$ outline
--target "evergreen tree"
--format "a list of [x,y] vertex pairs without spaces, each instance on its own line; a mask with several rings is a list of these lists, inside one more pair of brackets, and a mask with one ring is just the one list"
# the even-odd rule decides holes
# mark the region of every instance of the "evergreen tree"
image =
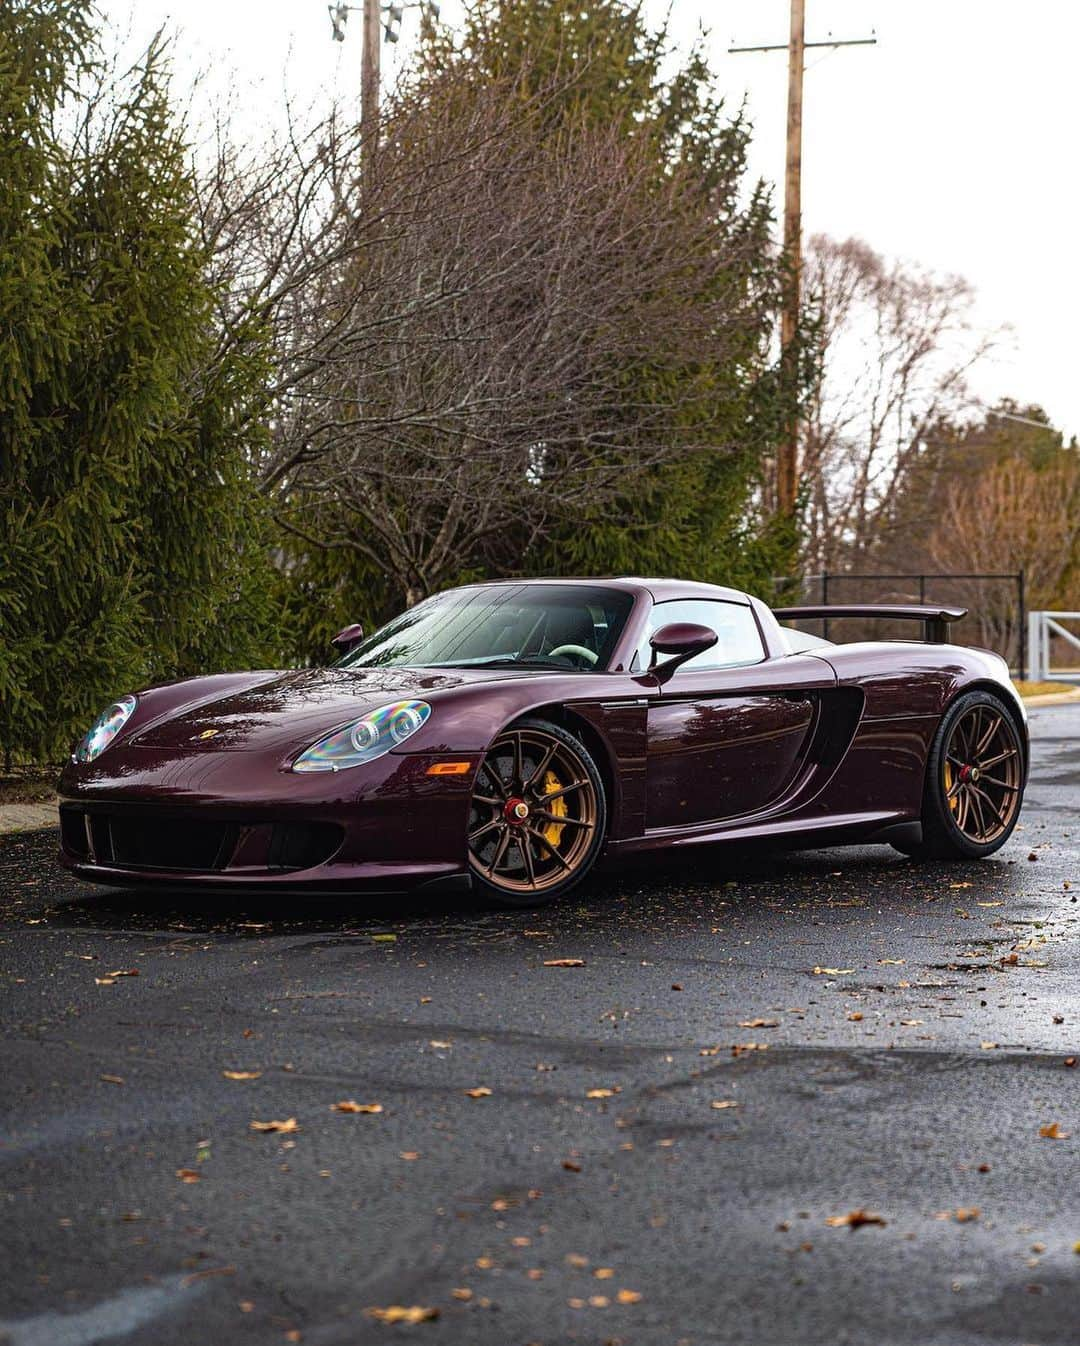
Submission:
[[194,225],[193,198],[184,143],[169,109],[161,50],[153,46],[139,69],[116,88],[105,82],[96,60],[87,0],[13,0],[0,9],[0,521],[0,746],[6,754],[55,755],[110,698],[154,680],[253,657],[265,633],[267,577],[261,520],[250,468],[260,433],[249,415],[267,371],[258,332],[220,357],[213,323],[213,299]]

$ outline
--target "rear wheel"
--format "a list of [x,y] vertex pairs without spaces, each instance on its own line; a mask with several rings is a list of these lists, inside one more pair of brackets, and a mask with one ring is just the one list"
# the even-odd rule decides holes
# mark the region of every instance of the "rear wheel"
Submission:
[[579,740],[559,726],[542,720],[523,720],[496,738],[478,771],[470,809],[468,840],[470,867],[479,888],[505,905],[530,906],[555,899],[581,881],[595,862],[603,842],[606,819],[606,804],[602,781],[594,761]]
[[922,815],[923,840],[916,846],[898,848],[920,858],[957,859],[981,858],[997,851],[1010,837],[1018,817],[1023,794],[1024,763],[1021,739],[1013,715],[997,695],[979,691],[960,697],[946,714],[936,734],[929,755]]

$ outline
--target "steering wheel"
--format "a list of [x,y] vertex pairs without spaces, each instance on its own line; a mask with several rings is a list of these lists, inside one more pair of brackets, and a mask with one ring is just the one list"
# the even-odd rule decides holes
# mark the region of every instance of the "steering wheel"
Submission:
[[563,644],[549,651],[547,657],[568,656],[578,656],[584,659],[589,666],[595,666],[598,661],[598,654],[587,648],[576,644]]

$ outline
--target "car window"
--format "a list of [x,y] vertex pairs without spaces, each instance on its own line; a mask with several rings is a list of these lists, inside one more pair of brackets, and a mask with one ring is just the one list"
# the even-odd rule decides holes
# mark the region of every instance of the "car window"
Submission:
[[715,600],[672,600],[653,605],[641,645],[635,654],[632,670],[646,671],[653,659],[649,642],[651,635],[661,627],[676,622],[702,625],[715,631],[718,636],[718,644],[682,664],[675,676],[687,671],[700,671],[756,663],[764,660],[765,652],[760,634],[750,606]]
[[501,666],[542,667],[558,670],[589,671],[605,669],[632,607],[633,596],[625,591],[596,587],[553,583],[467,587],[437,595],[419,604],[362,641],[339,662],[346,667],[412,666],[435,667]]

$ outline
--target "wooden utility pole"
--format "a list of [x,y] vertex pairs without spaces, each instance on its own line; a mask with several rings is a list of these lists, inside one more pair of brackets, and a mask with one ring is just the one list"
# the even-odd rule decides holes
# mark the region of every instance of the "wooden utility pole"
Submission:
[[[810,48],[876,44],[876,37],[806,43],[805,38],[805,0],[791,0],[789,41],[786,46],[779,44],[748,47],[729,47],[729,53],[788,51],[789,61],[787,131],[783,242],[789,274],[784,293],[781,321],[781,360],[787,388],[794,385],[797,354],[796,344],[801,304],[801,190],[802,116],[805,51]],[[799,426],[795,419],[787,428],[778,448],[775,479],[775,499],[778,513],[789,516],[794,514],[799,478]]]
[[[796,342],[801,301],[801,190],[802,112],[805,42],[805,0],[791,0],[784,215],[784,248],[789,269],[781,321],[781,347],[786,387],[793,388],[795,380]],[[778,448],[776,472],[776,498],[778,512],[785,517],[794,514],[798,483],[799,431],[797,420],[792,419]]]
[[380,64],[381,0],[363,0],[362,64],[361,79],[361,131],[363,162],[363,175],[365,184],[370,184],[377,150],[380,92]]

